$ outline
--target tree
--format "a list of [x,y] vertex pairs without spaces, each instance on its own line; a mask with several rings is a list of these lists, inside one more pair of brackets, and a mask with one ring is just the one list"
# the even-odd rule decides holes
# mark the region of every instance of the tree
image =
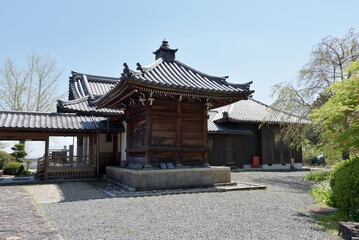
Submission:
[[16,144],[11,148],[14,152],[10,154],[14,157],[15,157],[16,161],[20,162],[22,161],[21,159],[27,155],[26,151],[25,150],[25,145],[20,143],[18,144]]
[[313,47],[309,60],[298,73],[296,85],[290,82],[279,83],[273,86],[272,96],[277,98],[276,99],[272,106],[275,108],[298,116],[307,117],[310,112],[319,105],[317,101],[321,98],[325,98],[326,93],[325,89],[331,86],[332,82],[341,81],[346,78],[345,70],[349,65],[350,62],[355,62],[359,60],[359,33],[355,33],[353,29],[350,29],[348,33],[342,38],[338,38],[330,36],[325,37],[322,41]]
[[[350,72],[345,71],[350,62],[355,62],[359,60],[359,33],[354,32],[354,29],[351,29],[341,38],[330,36],[325,37],[322,41],[313,47],[309,60],[298,73],[296,83],[285,82],[274,85],[271,96],[276,98],[271,107],[288,113],[297,116],[308,119],[313,110],[319,108],[332,96],[331,92],[326,90],[332,83],[344,80],[349,77]],[[291,139],[293,145],[297,146],[304,145],[315,147],[320,146],[330,149],[329,145],[321,145],[322,137],[317,136],[318,132],[312,124],[300,125],[295,125],[282,125],[280,138]],[[316,152],[324,152],[321,148]]]
[[350,151],[356,154],[356,151],[359,150],[359,76],[358,72],[359,68],[359,62],[351,64],[348,69],[349,75],[352,74],[349,79],[334,83],[327,90],[332,96],[319,108],[313,110],[311,116],[318,132],[323,142],[331,144],[342,152],[346,152]]
[[5,143],[0,141],[0,150],[1,150],[7,147],[7,144]]
[[55,101],[63,96],[57,93],[57,82],[62,72],[57,71],[56,68],[55,60],[48,57],[40,56],[34,52],[33,51],[27,59],[25,67],[18,67],[13,59],[7,58],[0,70],[0,108],[3,110],[14,110],[37,111],[49,111],[54,108]]

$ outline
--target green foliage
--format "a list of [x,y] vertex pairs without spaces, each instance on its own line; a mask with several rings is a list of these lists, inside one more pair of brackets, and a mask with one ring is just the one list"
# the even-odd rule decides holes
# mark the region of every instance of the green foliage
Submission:
[[342,161],[337,163],[334,168],[330,177],[330,186],[333,192],[333,201],[334,205],[347,214],[348,218],[355,221],[359,221],[359,158],[354,158]]
[[[330,36],[325,37],[321,42],[314,46],[308,61],[299,72],[297,78],[297,82],[290,81],[277,84],[273,86],[272,96],[275,100],[271,107],[308,120],[313,110],[319,108],[330,99],[334,93],[330,91],[325,90],[336,82],[345,82],[347,78],[358,73],[359,63],[350,64],[350,62],[355,62],[359,60],[359,34],[352,29],[341,38]],[[327,157],[326,161],[333,162],[342,159],[342,149],[338,149],[336,145],[333,145],[331,137],[320,132],[324,129],[318,124],[290,124],[284,125],[284,123],[280,132],[280,137],[284,139],[290,139],[291,145],[297,147],[306,143],[312,146],[308,149],[313,148],[317,148],[317,152],[322,153],[324,152]],[[309,155],[308,158],[316,155]],[[358,134],[351,136],[359,136]]]
[[0,141],[0,150],[6,148],[7,146],[7,144],[3,142]]
[[9,163],[16,160],[15,159],[12,155],[11,155],[3,151],[0,151],[0,170]]
[[[330,149],[334,149],[333,154],[337,154],[338,150],[343,153],[352,150],[359,149],[359,75],[351,75],[349,79],[339,82],[333,83],[331,87],[327,91],[332,93],[333,96],[329,98],[329,100],[318,109],[315,109],[311,115],[313,121],[316,125],[317,131],[320,135],[323,143],[331,144],[332,145]],[[330,153],[330,150],[324,153],[328,156],[327,152]]]
[[22,174],[24,170],[24,166],[21,163],[17,162],[11,162],[4,167],[4,172],[5,174],[14,175],[18,175]]
[[33,162],[30,160],[24,160],[24,161],[26,164],[26,171],[30,170],[29,169],[29,165]]
[[330,171],[311,171],[303,177],[306,178],[304,179],[311,181],[323,181],[328,179],[331,173]]
[[311,188],[310,192],[313,196],[316,201],[318,202],[322,202],[330,206],[334,205],[333,204],[332,194],[332,190],[327,180],[323,182],[319,182],[321,183],[317,184]]
[[346,70],[346,74],[347,78],[350,78],[351,76],[359,73],[359,61],[355,62],[353,62],[349,63],[349,67]]
[[32,174],[32,172],[27,170],[24,170],[22,173],[22,175],[27,175]]
[[20,143],[18,144],[16,144],[11,148],[14,152],[10,154],[14,157],[15,157],[16,161],[21,162],[22,162],[21,159],[27,155],[26,151],[23,149],[25,149],[25,145]]

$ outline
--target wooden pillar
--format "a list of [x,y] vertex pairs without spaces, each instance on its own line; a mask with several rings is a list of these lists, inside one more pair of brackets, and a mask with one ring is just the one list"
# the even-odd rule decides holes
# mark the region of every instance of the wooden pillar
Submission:
[[146,148],[145,157],[146,159],[145,168],[150,168],[154,167],[150,164],[152,164],[151,159],[151,154],[149,150],[149,149],[151,145],[151,141],[152,123],[152,114],[151,107],[147,101],[146,106]]
[[203,146],[206,148],[203,154],[204,162],[204,166],[209,166],[208,161],[208,120],[207,109],[204,109],[203,132]]
[[117,161],[118,144],[118,134],[116,133],[117,134],[113,134],[113,163],[114,165],[118,165],[119,163]]
[[99,177],[99,164],[100,162],[99,157],[99,153],[100,139],[100,135],[101,134],[97,133],[96,138],[96,175],[98,179]]
[[125,149],[126,153],[126,162],[128,163],[130,161],[129,152],[127,152],[127,148],[129,148],[129,142],[130,144],[129,137],[130,139],[129,120],[128,122],[129,116],[129,111],[127,108],[126,113],[126,126],[125,130],[126,134],[126,149],[125,147],[126,151]]
[[[181,167],[182,166],[181,159],[181,151],[178,149],[180,149],[182,145],[181,132],[181,122],[182,122],[180,117],[177,118],[176,135],[176,146],[178,151],[177,152],[176,165],[177,167]],[[182,110],[181,109],[181,102],[178,101],[177,104],[177,114],[180,115]]]
[[47,171],[49,164],[49,136],[47,136],[45,140],[45,166],[44,177],[46,181],[47,179]]

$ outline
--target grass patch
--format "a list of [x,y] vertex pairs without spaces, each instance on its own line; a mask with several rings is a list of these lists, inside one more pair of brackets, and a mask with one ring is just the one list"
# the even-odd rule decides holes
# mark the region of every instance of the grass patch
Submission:
[[322,203],[327,204],[331,206],[333,205],[332,190],[330,187],[328,180],[323,182],[319,182],[321,183],[317,184],[311,188],[310,193],[318,203]]
[[329,177],[331,172],[329,171],[310,171],[309,173],[304,176],[304,179],[311,181],[323,181],[328,180]]
[[329,233],[333,235],[338,235],[339,233],[338,221],[336,216],[337,214],[335,213],[331,213],[333,214],[314,214],[314,219],[316,223],[320,226],[322,230]]

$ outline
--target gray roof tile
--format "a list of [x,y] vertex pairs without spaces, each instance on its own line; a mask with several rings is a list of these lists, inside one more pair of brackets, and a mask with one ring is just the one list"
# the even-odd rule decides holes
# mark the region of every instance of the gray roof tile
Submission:
[[[256,100],[250,98],[246,100],[241,100],[237,102],[218,108],[209,111],[208,132],[217,132],[226,131],[225,127],[230,125],[225,125],[226,122],[237,123],[251,123],[260,124],[264,122],[270,124],[292,123],[307,124],[311,121],[299,118],[289,114],[273,109],[266,105]],[[224,112],[228,113],[228,117],[224,116]]]
[[[81,130],[85,131],[90,130],[100,130],[107,131],[107,118],[103,117],[89,116],[79,116],[74,114],[56,113],[27,112],[14,111],[0,111],[0,128],[5,129],[36,129],[43,130],[66,131]],[[110,123],[110,130],[121,131],[124,129],[121,123]]]
[[130,73],[129,75],[123,74],[123,78],[130,78],[150,85],[159,86],[164,86],[176,89],[183,89],[207,92],[226,93],[237,93],[250,92],[249,87],[251,83],[239,84],[234,84],[226,81],[227,77],[214,76],[204,73],[189,66],[177,60],[170,61],[166,61],[159,57],[155,62],[148,66],[141,66],[140,70],[134,70],[128,69]]
[[76,113],[80,112],[87,113],[94,113],[97,115],[107,115],[105,116],[114,115],[120,115],[125,113],[121,110],[105,108],[97,108],[92,104],[89,103],[89,98],[90,97],[86,96],[84,97],[69,101],[65,101],[59,100],[58,101],[57,105],[59,110],[61,110],[61,112],[71,112]]

